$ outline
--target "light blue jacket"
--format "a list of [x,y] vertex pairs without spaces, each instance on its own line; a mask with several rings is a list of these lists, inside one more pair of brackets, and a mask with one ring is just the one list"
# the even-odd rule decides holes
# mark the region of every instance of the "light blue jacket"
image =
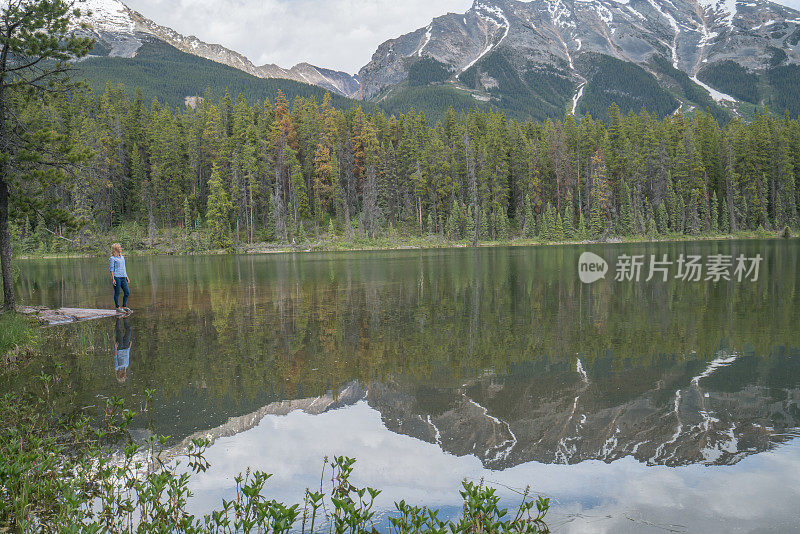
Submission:
[[130,347],[129,348],[117,350],[114,358],[114,362],[115,370],[127,369],[129,365]]
[[126,278],[127,275],[124,256],[117,257],[112,255],[109,259],[110,272],[113,273],[113,276],[119,278]]

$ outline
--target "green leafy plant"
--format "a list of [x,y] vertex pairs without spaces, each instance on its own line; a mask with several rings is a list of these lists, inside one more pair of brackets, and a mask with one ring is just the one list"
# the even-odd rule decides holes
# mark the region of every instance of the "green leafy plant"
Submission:
[[389,518],[391,531],[399,534],[426,533],[434,534],[483,533],[522,533],[533,534],[550,532],[544,520],[550,505],[549,499],[542,496],[532,499],[530,488],[526,488],[522,495],[522,501],[513,517],[509,516],[508,510],[500,507],[500,499],[494,488],[486,486],[482,480],[477,484],[464,480],[460,494],[464,500],[462,517],[457,521],[446,522],[438,518],[438,511],[420,507],[413,507],[402,501],[394,504],[399,515]]

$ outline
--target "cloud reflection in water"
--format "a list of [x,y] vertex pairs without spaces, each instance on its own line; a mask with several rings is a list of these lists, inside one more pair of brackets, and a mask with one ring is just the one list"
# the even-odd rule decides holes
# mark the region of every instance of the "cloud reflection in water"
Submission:
[[267,486],[268,494],[286,502],[301,502],[306,487],[318,487],[323,457],[344,454],[357,458],[353,483],[383,489],[378,504],[388,510],[399,500],[456,511],[460,501],[458,490],[463,479],[485,480],[497,486],[510,507],[514,505],[512,488],[520,489],[530,484],[535,491],[551,496],[556,503],[547,518],[554,532],[753,532],[800,532],[800,440],[795,439],[771,451],[749,456],[733,466],[648,466],[629,457],[608,464],[596,460],[570,465],[527,463],[501,471],[486,470],[475,456],[457,457],[442,451],[439,446],[389,431],[383,426],[380,413],[363,402],[314,416],[297,410],[285,416],[267,415],[257,426],[238,435],[218,439],[206,454],[213,467],[192,479],[192,512],[199,514],[234,494],[234,476],[250,468],[274,473]]

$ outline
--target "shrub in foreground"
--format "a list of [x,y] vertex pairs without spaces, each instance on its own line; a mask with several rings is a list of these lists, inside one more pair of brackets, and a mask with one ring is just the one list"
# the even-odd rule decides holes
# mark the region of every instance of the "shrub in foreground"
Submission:
[[[50,392],[59,386],[59,378],[42,375],[40,392],[4,395],[0,400],[0,531],[28,532],[168,532],[185,533],[284,532],[377,533],[375,503],[379,489],[355,487],[350,481],[356,460],[345,457],[325,458],[322,477],[331,483],[317,493],[307,489],[303,503],[288,505],[264,496],[264,489],[270,475],[259,471],[237,475],[235,496],[229,501],[224,499],[218,508],[199,518],[187,513],[189,477],[210,467],[203,454],[209,443],[195,438],[182,456],[189,469],[180,469],[180,462],[165,455],[166,437],[151,438],[141,447],[131,441],[128,429],[136,414],[124,407],[121,398],[107,399],[102,419],[94,421],[81,412],[68,416],[58,415],[49,401]],[[500,507],[500,499],[495,490],[481,483],[462,482],[463,513],[458,520],[439,519],[439,511],[399,502],[381,524],[392,533],[533,533],[548,532],[544,519],[549,507],[549,498],[533,498],[527,489],[522,496],[522,502],[513,514]],[[147,411],[154,391],[147,390],[141,410]]]

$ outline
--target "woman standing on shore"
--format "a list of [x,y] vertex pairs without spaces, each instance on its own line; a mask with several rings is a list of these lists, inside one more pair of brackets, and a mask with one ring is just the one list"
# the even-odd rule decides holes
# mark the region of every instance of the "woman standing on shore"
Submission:
[[[122,253],[122,249],[120,243],[115,243],[111,245],[111,251],[112,255],[109,259],[109,263],[114,291],[114,300],[117,313],[130,313],[131,311],[127,306],[127,302],[130,294],[129,287],[129,280],[126,270],[125,259]],[[123,301],[121,308],[119,304],[120,289],[123,293]]]

